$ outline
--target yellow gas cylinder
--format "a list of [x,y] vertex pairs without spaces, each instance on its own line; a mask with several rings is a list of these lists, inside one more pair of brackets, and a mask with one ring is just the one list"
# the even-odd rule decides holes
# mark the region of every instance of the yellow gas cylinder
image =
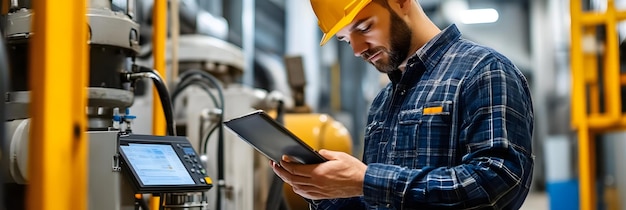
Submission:
[[[284,120],[285,127],[316,150],[325,149],[344,152],[352,155],[352,140],[350,134],[343,124],[335,120],[327,114],[296,113],[292,114],[289,114],[285,114]],[[283,187],[287,204],[291,210],[309,209],[306,201],[300,196],[294,193],[290,185],[285,184]]]

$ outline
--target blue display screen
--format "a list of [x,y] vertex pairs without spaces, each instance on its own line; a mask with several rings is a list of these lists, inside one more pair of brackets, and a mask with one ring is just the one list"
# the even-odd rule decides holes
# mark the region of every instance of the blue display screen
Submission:
[[193,148],[189,147],[183,147],[183,150],[185,154],[190,155],[195,155],[195,150],[194,152]]
[[158,144],[129,144],[128,146],[124,145],[120,146],[127,158],[130,164],[135,171],[143,185],[178,185],[195,184],[191,176],[176,153],[170,145]]

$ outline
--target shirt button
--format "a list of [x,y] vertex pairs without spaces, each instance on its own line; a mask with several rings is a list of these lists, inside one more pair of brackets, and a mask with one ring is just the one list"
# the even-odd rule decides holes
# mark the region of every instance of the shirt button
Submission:
[[406,90],[401,90],[400,93],[400,95],[404,96],[406,94]]
[[391,204],[386,204],[386,208],[391,208]]

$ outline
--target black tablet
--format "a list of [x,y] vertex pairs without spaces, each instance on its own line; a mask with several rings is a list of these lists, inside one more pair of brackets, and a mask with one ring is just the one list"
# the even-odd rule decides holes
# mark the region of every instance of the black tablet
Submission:
[[315,164],[324,162],[327,160],[319,154],[312,148],[264,112],[259,110],[225,122],[225,126],[231,130],[243,140],[247,142],[258,151],[277,163],[279,163],[283,155],[287,155],[296,161],[303,164]]

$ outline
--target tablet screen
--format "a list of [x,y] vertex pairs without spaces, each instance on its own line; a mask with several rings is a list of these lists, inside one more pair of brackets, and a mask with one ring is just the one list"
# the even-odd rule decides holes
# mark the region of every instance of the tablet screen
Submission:
[[256,111],[235,119],[225,122],[225,125],[241,138],[267,157],[275,162],[279,162],[284,154],[299,162],[305,164],[311,164],[320,163],[326,161],[322,156],[284,127],[275,121],[263,111]]

